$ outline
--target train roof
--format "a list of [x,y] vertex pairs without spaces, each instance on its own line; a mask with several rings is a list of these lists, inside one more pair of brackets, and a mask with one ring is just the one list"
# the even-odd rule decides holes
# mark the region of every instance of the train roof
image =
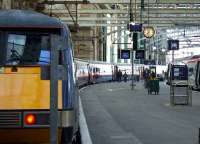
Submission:
[[196,59],[200,58],[200,55],[195,55],[191,56],[179,58],[176,59],[177,62],[185,61],[190,60]]
[[79,62],[83,62],[93,64],[110,64],[112,63],[101,61],[97,61],[91,60],[87,60],[75,58],[75,61]]
[[62,28],[63,25],[62,24],[59,20],[56,19],[40,13],[34,11],[26,10],[0,10],[0,28]]

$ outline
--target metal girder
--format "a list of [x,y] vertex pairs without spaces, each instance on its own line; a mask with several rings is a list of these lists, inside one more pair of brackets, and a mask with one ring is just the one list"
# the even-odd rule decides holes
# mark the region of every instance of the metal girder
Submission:
[[[146,24],[149,19],[149,24],[158,27],[169,27],[180,26],[178,27],[187,26],[199,26],[200,16],[200,0],[147,0],[150,2],[144,1],[144,8],[142,12],[142,22],[140,18],[141,12],[140,5],[141,7],[141,0],[136,0],[136,16],[136,21]],[[91,9],[90,5],[78,8],[77,14],[78,22],[79,26],[117,26],[126,27],[127,23],[129,23],[129,10],[130,0],[87,0],[90,4],[94,4],[100,7]],[[62,6],[65,4],[82,4],[84,0],[46,0],[42,3],[48,4],[52,4],[53,6],[46,5],[47,9],[43,12],[48,14],[50,10],[54,16],[58,17],[61,21],[67,22],[71,24],[72,20],[69,17],[68,11]],[[76,15],[76,11],[73,7],[71,10],[71,15]],[[110,14],[111,17],[107,17],[106,14]],[[113,5],[117,6],[113,8],[110,7]],[[135,3],[133,7],[135,13]],[[100,8],[107,8],[105,9],[98,9]],[[111,24],[107,23],[110,22]]]
[[[149,3],[167,4],[191,4],[200,3],[199,0],[149,0]],[[130,0],[86,0],[89,2],[87,3],[98,4],[129,4],[130,2]],[[72,3],[83,3],[83,0],[46,0],[42,3],[49,4],[62,4],[66,3],[64,4],[69,3],[67,4]],[[142,1],[140,0],[135,1],[138,3],[139,3]]]
[[52,5],[57,4],[86,4],[90,2],[86,0],[45,0],[41,3],[46,4]]
[[[151,20],[156,20],[156,21],[160,19],[161,20],[163,20],[170,19],[179,21],[183,19],[184,20],[196,20],[200,18],[200,14],[193,14],[181,15],[183,14],[179,15],[170,15],[162,14],[164,15],[160,14],[155,14],[153,15],[149,15],[149,17],[146,16],[146,15],[141,18],[144,20],[148,20],[148,17],[150,21]],[[128,17],[128,15],[123,16],[113,17],[110,18],[105,16],[99,15],[94,15],[93,17],[88,15],[78,15],[78,19],[81,20],[85,20],[89,19],[89,20],[93,18],[95,20],[99,21],[106,20],[104,21],[109,20],[111,21],[116,20],[129,20]],[[68,19],[66,18],[70,16],[67,14],[54,14],[56,13],[52,14],[52,16],[59,17],[59,18],[62,17],[60,18],[66,17],[64,18]],[[138,15],[137,14],[136,20],[140,20],[141,17]]]
[[[149,14],[200,14],[200,7],[198,10],[197,8],[193,9],[182,9],[184,8],[179,9],[167,8],[166,9],[160,8],[149,9]],[[129,13],[128,10],[124,10],[116,9],[117,10],[107,9],[78,9],[78,14],[127,14]],[[61,13],[65,14],[68,13],[66,9],[51,9],[52,13],[56,13],[63,14]],[[71,10],[72,13],[75,13],[75,10]],[[139,14],[140,12],[140,10],[135,11]],[[50,10],[45,10],[46,13],[50,12],[48,11]],[[145,10],[143,13],[147,13]]]
[[161,3],[174,4],[187,4],[200,3],[200,1],[198,0],[156,0],[159,2],[157,3]]
[[[178,22],[181,21],[191,21],[199,23],[200,19],[200,17],[187,17],[189,18],[183,17],[166,17],[168,18],[163,17],[160,17],[156,18],[149,18],[149,22],[151,23],[152,22],[163,23],[167,21],[174,21],[172,22],[176,21]],[[81,21],[113,21],[124,22],[128,22],[130,21],[129,18],[125,17],[123,18],[122,16],[121,18],[115,17],[117,18],[113,17],[79,17],[78,19],[79,23]],[[71,17],[60,17],[61,20],[66,21],[70,21],[72,20]],[[148,18],[143,18],[142,21],[148,21]]]
[[[123,27],[127,27],[127,24],[115,23],[105,24],[107,23],[103,23],[87,22],[81,22],[77,24],[81,27],[117,27],[115,26]],[[176,26],[175,24],[171,23],[165,23],[159,24],[155,23],[153,24],[149,24],[149,25],[159,28],[170,28]],[[73,22],[69,21],[62,21],[66,24],[69,25],[73,25]],[[144,24],[144,26],[147,26],[147,24]]]
[[[78,21],[79,26],[88,26],[86,25],[95,26],[127,26],[127,23],[129,23],[129,19],[125,18],[116,19],[106,18],[108,17],[101,18],[97,18],[91,17],[86,18],[82,17],[83,18],[79,18]],[[200,18],[196,18],[195,20],[192,18],[187,18],[187,20],[183,18],[177,19],[167,19],[153,18],[155,19],[150,19],[149,24],[150,25],[157,27],[163,27],[180,26],[200,26],[200,22],[199,24]],[[64,17],[60,19],[61,20],[68,23],[72,22],[70,18]],[[144,26],[147,25],[148,19],[143,19],[141,23],[143,23]],[[107,20],[107,24],[106,22]]]

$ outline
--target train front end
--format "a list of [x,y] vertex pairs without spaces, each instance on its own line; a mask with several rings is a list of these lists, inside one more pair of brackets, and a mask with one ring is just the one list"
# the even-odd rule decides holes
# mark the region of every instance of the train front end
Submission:
[[[1,43],[0,48],[1,52],[0,53],[0,143],[49,143],[50,138],[49,134],[50,96],[50,57],[51,53],[50,48],[51,35],[55,35],[55,43],[58,43],[58,47],[64,46],[60,41],[63,37],[62,31],[63,26],[48,17],[34,12],[19,11],[10,10],[12,11],[0,11],[0,39]],[[70,45],[66,45],[59,52],[59,64],[65,65],[67,69],[65,74],[68,79],[58,81],[58,106],[59,114],[58,118],[59,123],[58,138],[58,143],[66,143],[71,141],[77,127],[77,118],[75,114],[75,92],[73,70],[73,62]],[[8,24],[5,25],[5,19],[9,19]],[[65,32],[66,39],[70,40]],[[2,17],[3,14],[6,17]],[[41,20],[38,22],[35,20]]]

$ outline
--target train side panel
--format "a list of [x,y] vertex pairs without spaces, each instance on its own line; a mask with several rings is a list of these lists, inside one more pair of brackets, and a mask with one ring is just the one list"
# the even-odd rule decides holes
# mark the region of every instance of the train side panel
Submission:
[[89,65],[90,64],[86,61],[83,61],[75,59],[76,75],[77,81],[77,85],[80,87],[84,86],[90,83],[91,79],[91,75],[90,70],[91,72]]
[[94,63],[90,64],[90,66],[92,70],[92,83],[97,83],[101,82],[112,81],[113,77],[113,66],[111,64],[105,63],[106,64],[95,62],[97,63]]
[[198,79],[199,80],[198,74],[199,72],[199,65],[198,67],[200,60],[200,58],[191,58],[193,59],[185,60],[186,65],[187,63],[188,69],[188,75],[189,83],[194,90],[200,90]]

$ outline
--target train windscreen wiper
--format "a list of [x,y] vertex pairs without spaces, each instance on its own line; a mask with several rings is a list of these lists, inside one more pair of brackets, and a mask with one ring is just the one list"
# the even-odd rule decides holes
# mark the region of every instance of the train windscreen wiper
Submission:
[[21,61],[21,57],[19,53],[18,54],[17,50],[13,49],[11,49],[11,54],[9,59],[7,61],[6,59],[6,64],[11,63],[12,64],[14,62],[19,63]]

